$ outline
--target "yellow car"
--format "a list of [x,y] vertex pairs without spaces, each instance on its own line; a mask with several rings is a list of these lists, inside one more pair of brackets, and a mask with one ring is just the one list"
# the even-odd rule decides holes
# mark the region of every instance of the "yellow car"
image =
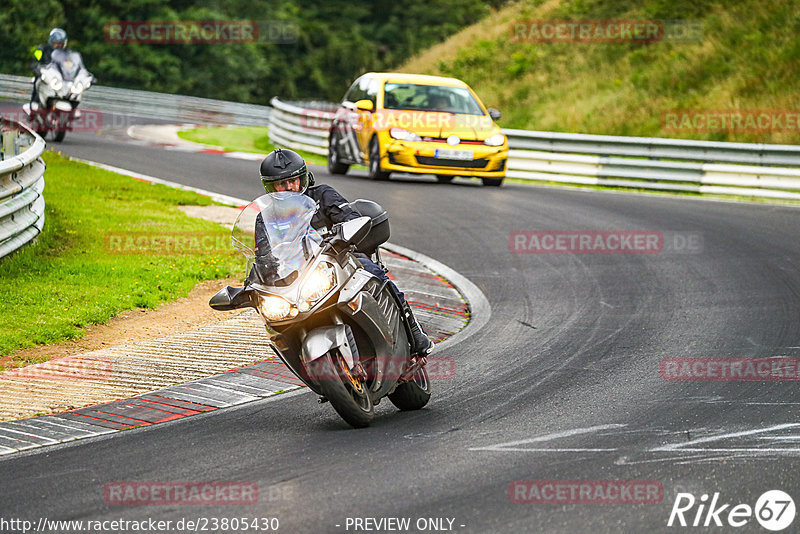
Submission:
[[387,180],[391,172],[424,173],[434,174],[440,182],[450,182],[455,176],[480,177],[485,185],[500,186],[505,176],[509,142],[494,121],[500,118],[500,111],[485,108],[477,96],[466,83],[453,78],[395,73],[367,73],[356,80],[347,92],[334,118],[329,136],[328,167],[332,174],[345,174],[352,164],[368,165],[370,179]]

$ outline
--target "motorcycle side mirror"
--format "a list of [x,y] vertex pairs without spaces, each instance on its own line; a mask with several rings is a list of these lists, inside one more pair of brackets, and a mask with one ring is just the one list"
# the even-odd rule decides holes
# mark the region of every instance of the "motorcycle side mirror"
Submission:
[[356,245],[362,241],[368,234],[372,225],[371,217],[363,216],[346,222],[342,224],[340,231],[340,235],[342,239],[349,244]]
[[247,290],[243,287],[239,288],[235,288],[230,286],[226,286],[211,298],[209,302],[210,307],[218,311],[228,311],[248,307],[255,307],[251,298],[251,291]]

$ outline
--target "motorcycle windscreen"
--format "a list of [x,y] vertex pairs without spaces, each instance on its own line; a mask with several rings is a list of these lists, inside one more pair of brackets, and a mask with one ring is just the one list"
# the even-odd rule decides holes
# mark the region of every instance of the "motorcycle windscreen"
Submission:
[[54,49],[51,54],[51,62],[57,66],[65,82],[66,81],[72,81],[77,77],[83,66],[81,55],[77,52],[61,49]]
[[308,260],[319,248],[322,240],[319,234],[310,225],[316,209],[316,203],[308,196],[292,192],[280,192],[261,196],[249,204],[241,213],[234,224],[232,235],[232,243],[234,248],[244,254],[247,259],[247,274],[250,281],[266,285],[270,285],[287,278],[295,272],[302,270]]

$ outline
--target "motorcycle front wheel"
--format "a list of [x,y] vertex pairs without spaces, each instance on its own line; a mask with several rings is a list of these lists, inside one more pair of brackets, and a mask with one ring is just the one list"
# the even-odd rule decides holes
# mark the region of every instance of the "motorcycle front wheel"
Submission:
[[45,138],[48,132],[47,126],[43,123],[43,119],[37,114],[32,116],[30,120],[32,129],[43,139]]
[[311,363],[308,370],[309,375],[318,385],[320,390],[336,411],[347,423],[356,428],[363,428],[369,426],[374,416],[374,406],[364,383],[351,374],[346,362],[337,349],[333,350]]
[[64,114],[59,114],[56,121],[56,125],[54,131],[54,141],[59,143],[63,141],[70,124],[70,119],[68,115]]

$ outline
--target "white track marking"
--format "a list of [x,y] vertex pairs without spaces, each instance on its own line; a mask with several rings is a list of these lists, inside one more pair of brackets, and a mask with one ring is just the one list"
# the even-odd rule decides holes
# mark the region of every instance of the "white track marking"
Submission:
[[721,449],[715,448],[711,449],[701,448],[693,448],[690,446],[744,436],[748,436],[773,431],[799,427],[800,423],[788,423],[765,428],[736,432],[701,438],[685,442],[670,444],[654,448],[649,451],[654,452],[695,451],[719,451],[724,452],[741,451],[746,452],[755,451],[772,452],[776,450],[781,451],[789,451],[793,449],[749,449],[745,448],[739,449]]
[[496,452],[515,451],[541,451],[564,452],[598,452],[596,451],[609,452],[614,451],[617,449],[573,448],[561,449],[557,448],[549,449],[539,449],[519,448],[516,446],[531,443],[539,443],[579,435],[611,429],[623,428],[628,425],[622,424],[608,424],[553,433],[528,439],[498,444],[485,447],[471,448],[467,450],[474,451],[492,451]]

